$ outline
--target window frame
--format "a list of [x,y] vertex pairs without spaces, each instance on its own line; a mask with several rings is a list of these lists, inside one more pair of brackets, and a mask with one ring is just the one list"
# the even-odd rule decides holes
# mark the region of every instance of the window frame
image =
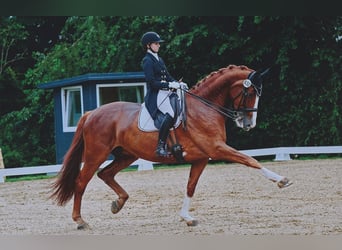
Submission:
[[77,86],[65,87],[61,88],[61,92],[62,112],[62,118],[63,128],[63,132],[75,132],[77,127],[77,122],[75,126],[69,126],[68,124],[70,101],[70,93],[75,91],[79,91],[80,93],[81,117],[84,113],[84,109],[83,94],[83,89],[81,85]]
[[[143,86],[143,92],[144,90],[143,96],[145,96],[147,89],[146,82],[131,82],[129,83],[116,83],[100,84],[96,84],[96,103],[97,107],[99,107],[104,104],[101,104],[100,106],[100,88],[111,87],[118,87],[116,88],[125,87],[136,87]],[[142,98],[142,102],[144,101]]]

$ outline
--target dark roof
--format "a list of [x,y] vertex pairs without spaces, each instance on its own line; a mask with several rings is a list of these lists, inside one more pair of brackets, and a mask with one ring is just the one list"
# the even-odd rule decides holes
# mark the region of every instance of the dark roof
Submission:
[[40,84],[39,83],[38,88],[45,89],[49,89],[62,87],[76,85],[83,82],[92,81],[108,81],[112,80],[116,81],[121,80],[126,80],[145,79],[145,77],[144,72],[126,72],[124,73],[91,73],[87,74],[64,79]]

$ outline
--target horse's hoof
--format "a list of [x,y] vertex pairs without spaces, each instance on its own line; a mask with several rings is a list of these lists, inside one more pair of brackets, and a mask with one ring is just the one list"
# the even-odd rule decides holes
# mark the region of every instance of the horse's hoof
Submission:
[[85,230],[90,229],[90,227],[87,223],[83,222],[85,223],[78,224],[77,227],[78,230]]
[[191,221],[186,221],[187,226],[197,226],[198,224],[198,220],[189,220]]
[[293,183],[294,182],[292,182],[287,178],[286,177],[284,178],[277,183],[277,184],[279,188],[283,188],[291,186]]
[[112,202],[111,211],[114,215],[115,214],[119,212],[123,206],[123,205],[120,206],[117,198],[116,200]]

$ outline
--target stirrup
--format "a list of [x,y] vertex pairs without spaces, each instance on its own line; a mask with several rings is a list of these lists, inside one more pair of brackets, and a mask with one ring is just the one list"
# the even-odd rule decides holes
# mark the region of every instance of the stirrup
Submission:
[[155,152],[157,156],[164,157],[170,157],[171,155],[171,153],[166,150],[166,143],[164,141],[160,140],[159,140],[156,151]]
[[164,157],[171,157],[171,153],[166,150],[162,148],[157,148],[157,150],[155,152],[157,156]]

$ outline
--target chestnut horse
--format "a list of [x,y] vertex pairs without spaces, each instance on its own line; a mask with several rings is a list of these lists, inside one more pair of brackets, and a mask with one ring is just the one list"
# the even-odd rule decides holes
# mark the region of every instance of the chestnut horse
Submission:
[[[226,144],[226,136],[225,121],[227,115],[234,119],[237,126],[247,130],[253,128],[256,124],[257,107],[262,88],[262,79],[266,72],[255,71],[245,66],[231,65],[210,74],[189,90],[185,90],[187,118],[185,130],[181,125],[175,129],[178,142],[182,145],[184,162],[191,164],[186,193],[180,213],[181,218],[191,227],[199,223],[189,213],[190,201],[194,194],[197,183],[202,172],[210,159],[228,161],[242,164],[256,169],[267,178],[277,183],[280,188],[289,186],[291,183],[288,178],[279,175],[265,168],[255,159],[240,152]],[[119,212],[129,197],[128,193],[119,185],[114,178],[117,173],[131,164],[139,158],[162,163],[178,163],[175,157],[157,157],[155,151],[159,132],[143,132],[138,127],[138,118],[141,104],[124,102],[113,102],[86,113],[80,119],[71,145],[65,156],[62,168],[53,186],[52,198],[56,200],[58,205],[65,205],[74,195],[72,218],[77,224],[77,229],[83,229],[90,226],[81,218],[81,205],[82,197],[87,185],[102,163],[106,161],[111,153],[115,159],[96,174],[119,196],[113,201],[111,209],[113,213]],[[85,163],[81,169],[81,162]]]

